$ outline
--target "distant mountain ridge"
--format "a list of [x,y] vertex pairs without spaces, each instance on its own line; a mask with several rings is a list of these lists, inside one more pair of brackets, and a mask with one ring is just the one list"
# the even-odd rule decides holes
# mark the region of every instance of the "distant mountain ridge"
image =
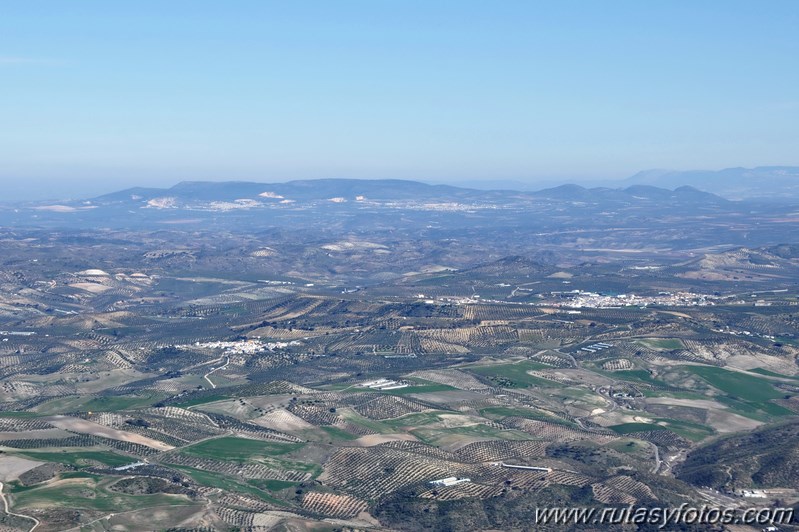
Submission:
[[303,201],[329,199],[336,197],[346,197],[352,199],[360,195],[368,196],[373,199],[407,199],[426,195],[431,196],[457,197],[473,190],[447,185],[430,185],[415,181],[395,180],[319,179],[315,180],[299,180],[280,183],[264,183],[237,181],[210,182],[206,181],[183,181],[170,188],[134,188],[108,194],[95,198],[99,201],[118,200],[126,200],[133,196],[148,198],[168,196],[187,200],[228,201],[245,198],[262,198],[283,199],[277,196]]
[[684,186],[689,186],[716,194],[729,199],[764,198],[799,198],[799,167],[787,166],[767,166],[751,168],[731,168],[715,171],[696,170],[692,171],[650,170],[640,172],[618,184],[623,186],[638,185],[648,185],[672,189]]
[[568,184],[532,192],[508,190],[480,190],[450,185],[432,185],[410,180],[385,180],[320,179],[293,181],[282,183],[262,183],[237,181],[223,182],[188,181],[179,183],[170,188],[132,188],[93,198],[97,202],[146,201],[167,197],[185,201],[233,201],[241,199],[310,201],[340,198],[348,202],[360,198],[375,200],[473,201],[490,201],[515,200],[520,198],[571,201],[633,201],[637,199],[693,202],[726,203],[726,199],[690,186],[681,186],[673,190],[650,185],[635,185],[624,188],[599,187],[589,188],[574,184]]
[[506,224],[510,227],[533,224],[558,225],[564,217],[575,220],[618,219],[621,224],[630,217],[717,215],[722,212],[771,208],[770,204],[729,200],[689,186],[678,187],[673,190],[649,185],[634,185],[623,188],[599,187],[589,188],[572,184],[531,192],[508,190],[480,190],[449,185],[435,185],[405,180],[319,179],[279,183],[186,181],[168,188],[136,187],[89,199],[25,203],[14,205],[0,205],[0,225],[36,225],[96,227],[151,227],[167,224],[189,225],[226,224],[231,227],[290,227],[312,223],[321,228],[336,224],[353,228],[365,224],[390,228],[408,224],[428,227],[433,230],[440,225],[468,228],[478,220],[490,226]]
[[580,201],[586,201],[603,199],[610,200],[633,199],[662,200],[680,200],[688,202],[708,202],[717,204],[729,201],[710,192],[705,192],[691,186],[680,186],[673,190],[649,185],[634,185],[623,188],[598,187],[588,188],[573,184],[568,184],[532,193],[537,196],[563,200]]

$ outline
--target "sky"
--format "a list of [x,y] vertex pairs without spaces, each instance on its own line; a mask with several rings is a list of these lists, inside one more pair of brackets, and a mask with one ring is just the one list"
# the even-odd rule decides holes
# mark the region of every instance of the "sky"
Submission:
[[718,169],[735,166],[799,165],[799,1],[758,2],[727,0],[611,1],[331,0],[307,1],[140,0],[124,2],[93,0],[3,0],[0,15],[0,200],[114,191],[131,185],[168,186],[183,180],[253,180],[267,182],[327,177],[416,179],[431,182],[543,182],[625,178],[645,168]]

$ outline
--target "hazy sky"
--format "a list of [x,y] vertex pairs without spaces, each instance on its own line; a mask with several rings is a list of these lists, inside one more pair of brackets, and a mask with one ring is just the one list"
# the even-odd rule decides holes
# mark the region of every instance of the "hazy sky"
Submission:
[[697,169],[799,163],[799,1],[518,1],[369,0],[269,1],[139,0],[126,2],[94,0],[4,0],[0,6],[0,180],[7,196],[31,195],[31,188],[47,183],[47,192],[117,189],[134,183],[170,185],[184,179],[247,179],[267,181],[320,177],[389,177],[439,181],[616,178],[649,168]]

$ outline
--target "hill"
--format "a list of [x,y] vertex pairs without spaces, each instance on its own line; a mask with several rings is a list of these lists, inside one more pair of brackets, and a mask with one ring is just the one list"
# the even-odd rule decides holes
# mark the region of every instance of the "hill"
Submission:
[[684,463],[677,471],[677,478],[697,486],[709,486],[717,489],[770,488],[786,487],[795,488],[799,487],[799,422],[793,421],[782,425],[766,427],[749,433],[731,436],[698,448],[690,453]]
[[769,166],[750,168],[730,168],[717,171],[696,170],[692,171],[650,170],[639,172],[621,183],[631,185],[648,185],[669,188],[690,186],[717,194],[729,199],[760,198],[799,198],[799,167],[785,166]]

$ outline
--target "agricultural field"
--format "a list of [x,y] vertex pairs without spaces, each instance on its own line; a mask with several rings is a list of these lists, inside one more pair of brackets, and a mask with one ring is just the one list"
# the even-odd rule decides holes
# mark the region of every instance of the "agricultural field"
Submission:
[[223,437],[207,440],[182,448],[181,453],[195,456],[242,463],[252,462],[265,457],[282,455],[293,451],[302,446],[302,444],[288,443],[281,443],[249,439],[237,437]]
[[187,496],[160,493],[156,494],[131,496],[112,491],[113,480],[104,480],[97,476],[67,476],[60,480],[48,483],[48,485],[20,491],[14,494],[15,507],[28,510],[37,508],[54,506],[69,509],[81,510],[79,509],[113,512],[124,512],[134,510],[167,506],[178,506],[191,504],[191,500]]
[[520,362],[511,364],[499,364],[488,366],[480,366],[470,367],[469,371],[484,377],[493,384],[501,387],[510,388],[526,388],[536,386],[557,386],[557,384],[547,380],[531,375],[529,371],[549,368],[546,365],[533,362]]
[[[679,219],[683,232],[617,231],[621,213],[672,218],[675,207],[628,196],[600,208],[585,197],[576,203],[518,197],[513,204],[492,205],[492,193],[466,202],[458,196],[441,203],[364,201],[275,203],[243,230],[237,223],[246,214],[215,211],[207,226],[185,221],[204,216],[203,208],[146,210],[164,218],[147,230],[35,228],[0,229],[0,480],[8,505],[0,529],[42,532],[66,530],[416,530],[529,529],[532,509],[547,505],[609,506],[704,504],[748,505],[740,489],[768,489],[764,504],[799,504],[795,425],[799,415],[799,324],[796,285],[799,259],[767,239],[794,234],[765,214],[751,227],[726,207],[701,203],[701,220],[715,219],[712,231],[694,218]],[[734,241],[746,232],[746,250],[718,248],[718,241]],[[575,210],[587,216],[579,225],[567,221]]]

